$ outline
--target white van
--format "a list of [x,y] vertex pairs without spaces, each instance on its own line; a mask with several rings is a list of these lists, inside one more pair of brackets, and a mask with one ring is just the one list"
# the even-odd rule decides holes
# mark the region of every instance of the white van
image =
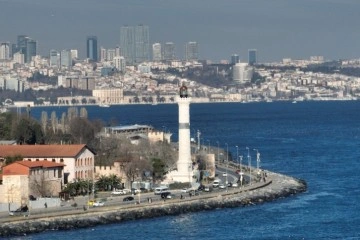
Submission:
[[157,195],[159,195],[164,192],[168,192],[169,188],[165,186],[161,186],[163,187],[159,187],[155,188],[154,194]]
[[215,188],[219,187],[219,186],[221,182],[221,180],[219,179],[215,179],[213,183],[213,187]]

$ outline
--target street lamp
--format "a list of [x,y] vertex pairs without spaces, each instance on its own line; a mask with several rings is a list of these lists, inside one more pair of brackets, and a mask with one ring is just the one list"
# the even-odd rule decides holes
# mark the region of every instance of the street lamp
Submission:
[[248,160],[249,174],[249,185],[251,185],[251,157],[249,151],[249,147],[246,147],[246,148],[248,151],[248,155],[247,156]]
[[260,166],[260,152],[259,154],[258,149],[255,149],[253,150],[257,152],[256,156],[257,156],[256,160],[257,164],[257,174],[260,174],[259,168]]
[[[238,148],[240,147],[236,146],[237,152],[237,156],[236,158],[239,162],[239,155]],[[240,164],[239,163],[239,165],[240,165]]]
[[216,141],[217,145],[217,157],[218,163],[220,159],[219,158],[219,141]]
[[[141,177],[138,181],[138,189],[137,189],[139,194],[139,198],[138,202],[140,205],[141,201],[141,192],[140,187],[141,189],[141,182],[140,181]],[[138,173],[140,178],[141,175],[139,173],[140,171],[137,167],[136,170]]]
[[228,151],[228,145],[229,144],[225,143],[227,148],[227,153],[226,151],[227,155],[227,159],[226,157],[227,161],[226,168],[226,191],[228,191],[228,173],[227,175],[228,169],[228,154],[229,156]]

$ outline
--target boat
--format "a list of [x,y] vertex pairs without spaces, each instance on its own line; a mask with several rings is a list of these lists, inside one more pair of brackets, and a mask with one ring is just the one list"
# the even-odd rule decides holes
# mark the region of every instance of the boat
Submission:
[[298,102],[295,100],[291,102],[294,103],[294,104]]
[[110,105],[104,103],[100,103],[99,106],[100,107],[110,107]]

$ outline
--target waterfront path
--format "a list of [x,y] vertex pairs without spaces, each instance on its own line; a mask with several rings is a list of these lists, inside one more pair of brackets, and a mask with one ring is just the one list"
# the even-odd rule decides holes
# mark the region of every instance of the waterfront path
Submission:
[[202,192],[197,196],[187,197],[184,199],[177,198],[150,202],[145,201],[140,204],[126,204],[122,203],[95,208],[91,208],[85,211],[81,208],[59,209],[48,209],[38,212],[27,217],[19,216],[5,216],[1,215],[0,222],[0,236],[19,235],[38,232],[51,229],[70,229],[80,227],[88,227],[97,225],[137,219],[155,217],[167,215],[175,215],[183,213],[199,211],[225,207],[238,207],[258,204],[264,202],[274,200],[278,198],[285,197],[306,191],[306,184],[304,181],[280,174],[266,171],[267,176],[266,181],[253,182],[251,185],[237,188],[229,188],[222,191],[215,191],[207,193]]

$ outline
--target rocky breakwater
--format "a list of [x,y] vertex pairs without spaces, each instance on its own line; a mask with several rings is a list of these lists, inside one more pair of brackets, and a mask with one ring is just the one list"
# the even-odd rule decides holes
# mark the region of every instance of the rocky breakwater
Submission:
[[19,220],[3,223],[0,227],[0,236],[17,236],[41,232],[49,230],[68,230],[78,228],[90,227],[103,224],[116,223],[125,221],[179,214],[220,208],[240,207],[259,204],[264,202],[286,197],[302,192],[306,191],[307,187],[305,181],[272,172],[267,172],[268,176],[266,182],[257,182],[249,186],[242,188],[231,189],[227,192],[215,192],[185,199],[175,199],[164,202],[156,202],[137,205],[107,207],[88,212],[73,214],[65,213],[49,216],[33,216]]

